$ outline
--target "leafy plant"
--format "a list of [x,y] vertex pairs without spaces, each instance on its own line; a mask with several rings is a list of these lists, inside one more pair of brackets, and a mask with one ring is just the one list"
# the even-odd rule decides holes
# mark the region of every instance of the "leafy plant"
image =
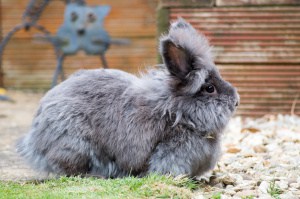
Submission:
[[271,181],[273,182],[270,182],[269,187],[267,191],[272,197],[276,199],[280,199],[279,195],[284,192],[275,184],[275,181]]
[[216,193],[210,197],[213,199],[221,199],[221,194],[223,193],[219,192],[217,193]]
[[252,195],[248,195],[250,196],[242,196],[242,199],[253,199],[255,197]]

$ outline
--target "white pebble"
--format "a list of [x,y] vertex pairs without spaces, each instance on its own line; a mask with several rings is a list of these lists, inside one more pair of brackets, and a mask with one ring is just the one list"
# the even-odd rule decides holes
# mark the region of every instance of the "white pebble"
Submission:
[[297,178],[297,183],[299,183],[300,185],[300,177]]
[[285,190],[288,188],[288,182],[284,181],[276,181],[275,183],[280,189]]
[[261,199],[273,199],[275,198],[271,197],[271,195],[267,194],[260,194],[258,198]]
[[205,199],[205,197],[201,194],[194,196],[193,199]]
[[298,189],[299,187],[300,189],[300,184],[298,183],[292,183],[291,182],[290,187]]
[[267,194],[268,193],[269,183],[265,181],[262,181],[261,184],[260,184],[258,189],[260,193],[265,194]]
[[291,192],[287,192],[280,195],[280,197],[282,199],[298,199],[298,197],[297,197],[293,194]]

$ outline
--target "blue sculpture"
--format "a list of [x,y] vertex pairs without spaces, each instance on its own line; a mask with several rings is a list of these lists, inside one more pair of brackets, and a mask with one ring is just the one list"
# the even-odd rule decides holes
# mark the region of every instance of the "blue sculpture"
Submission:
[[[38,24],[37,22],[45,9],[47,6],[52,0],[30,0],[23,14],[21,24],[16,25],[13,29],[8,32],[8,33],[3,39],[0,44],[0,75],[2,75],[2,68],[1,66],[2,62],[2,58],[4,50],[7,44],[16,32],[20,31],[20,30],[24,29],[28,31],[32,28],[34,28],[39,31],[43,33],[45,37],[49,37],[51,36],[49,31],[44,27],[43,26]],[[61,0],[63,1],[67,4],[73,3],[77,3],[79,5],[85,5],[85,0]],[[54,46],[57,59],[58,63],[61,58],[59,55],[59,51],[60,51],[59,47],[52,41],[51,41],[53,46]]]
[[130,40],[124,39],[111,39],[108,33],[104,30],[103,25],[104,19],[110,11],[110,6],[86,6],[85,1],[83,0],[62,0],[67,3],[64,16],[64,22],[57,32],[55,36],[52,36],[44,27],[37,24],[37,22],[45,8],[51,0],[31,0],[26,9],[23,16],[23,22],[8,33],[1,43],[0,48],[0,62],[1,64],[2,55],[4,48],[14,33],[22,29],[28,30],[33,27],[41,31],[43,34],[42,38],[46,39],[51,42],[54,47],[57,59],[57,64],[52,83],[52,87],[57,84],[58,76],[61,75],[64,80],[63,63],[65,56],[76,54],[79,50],[83,50],[88,55],[99,55],[104,68],[108,68],[107,62],[104,55],[111,44],[124,45],[128,44]]
[[108,67],[104,54],[107,50],[111,43],[111,39],[108,33],[104,30],[103,25],[103,21],[111,9],[110,6],[97,6],[91,7],[75,3],[71,3],[66,6],[64,17],[64,21],[63,25],[59,28],[55,37],[52,37],[52,41],[57,44],[57,45],[61,51],[60,58],[58,59],[58,63],[53,79],[52,83],[52,87],[57,84],[58,75],[61,74],[63,80],[64,79],[63,68],[63,63],[64,57],[68,55],[72,55],[76,54],[79,50],[83,50],[87,55],[100,55],[101,60],[104,68]]
[[58,40],[62,41],[61,46],[60,44],[61,49],[65,55],[71,55],[76,54],[78,50],[83,50],[89,55],[102,55],[108,49],[110,42],[110,37],[107,32],[103,28],[103,23],[104,17],[108,14],[110,10],[110,6],[101,6],[89,7],[76,4],[72,3],[67,5],[65,12],[64,23],[59,29],[56,36],[57,36]]

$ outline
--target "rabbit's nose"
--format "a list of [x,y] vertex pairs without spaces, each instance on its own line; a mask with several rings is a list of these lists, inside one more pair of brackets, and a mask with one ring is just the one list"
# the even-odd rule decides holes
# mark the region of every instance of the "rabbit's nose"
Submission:
[[239,101],[238,100],[235,104],[236,108],[239,104]]

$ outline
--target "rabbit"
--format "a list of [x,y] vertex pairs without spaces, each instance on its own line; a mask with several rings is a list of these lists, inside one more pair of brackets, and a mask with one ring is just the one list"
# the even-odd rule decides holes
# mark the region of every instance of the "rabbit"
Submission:
[[160,51],[164,64],[161,68],[151,69],[146,73],[138,76],[114,69],[80,70],[52,89],[42,98],[30,131],[17,145],[17,150],[35,169],[58,175],[94,175],[106,178],[114,178],[128,176],[143,176],[153,173],[176,176],[181,175],[193,177],[201,175],[208,170],[213,169],[220,156],[220,145],[222,132],[239,104],[239,96],[236,89],[229,83],[222,79],[213,61],[207,39],[183,19],[179,18],[171,24],[168,34],[160,36]]

